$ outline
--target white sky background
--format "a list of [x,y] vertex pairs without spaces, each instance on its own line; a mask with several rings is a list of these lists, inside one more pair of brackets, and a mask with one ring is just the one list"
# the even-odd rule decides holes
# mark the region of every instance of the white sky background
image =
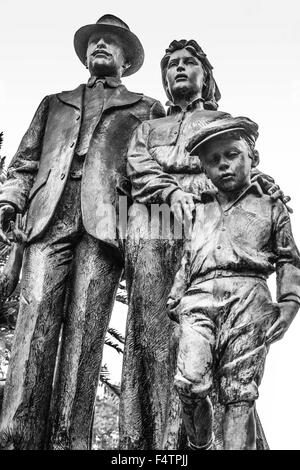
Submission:
[[[53,0],[46,2],[35,0],[0,0],[0,130],[4,131],[4,144],[0,154],[11,158],[28,126],[39,103],[45,95],[74,88],[87,81],[88,73],[76,56],[73,47],[73,37],[76,30],[85,24],[93,23],[105,13],[112,13],[122,18],[139,37],[144,45],[146,56],[143,68],[135,75],[124,80],[125,85],[131,90],[166,101],[161,83],[159,63],[165,49],[173,39],[196,39],[203,48],[214,67],[214,74],[222,94],[219,110],[229,111],[234,115],[245,115],[256,121],[260,127],[260,135],[257,146],[261,156],[260,169],[274,177],[284,191],[292,197],[294,236],[300,247],[299,145],[300,63],[300,6],[298,0],[216,0],[208,2],[197,0],[155,0],[151,2],[111,0],[105,3],[94,0]],[[298,365],[300,357],[300,321],[298,317],[292,325],[284,340],[271,348],[267,363],[258,406],[259,412],[271,449],[300,449],[300,369]],[[119,321],[115,314],[114,323]]]

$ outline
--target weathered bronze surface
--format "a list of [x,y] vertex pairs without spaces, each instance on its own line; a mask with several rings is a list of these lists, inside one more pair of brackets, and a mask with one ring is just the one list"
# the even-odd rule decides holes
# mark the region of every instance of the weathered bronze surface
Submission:
[[[2,437],[9,436],[10,441],[4,445],[25,449],[41,449],[48,447],[55,449],[85,449],[90,447],[90,428],[101,360],[103,343],[123,265],[123,253],[122,240],[113,234],[116,228],[112,219],[103,220],[100,208],[106,204],[115,209],[119,194],[129,195],[130,184],[126,174],[126,151],[133,131],[142,120],[163,116],[164,111],[160,103],[143,95],[129,92],[121,82],[121,76],[136,72],[143,62],[141,44],[125,23],[112,15],[105,15],[94,25],[88,25],[76,33],[75,44],[77,55],[86,63],[91,75],[87,85],[82,84],[74,90],[44,97],[8,169],[8,178],[2,187],[0,198],[2,227],[18,213],[28,212],[26,232],[28,241],[24,256],[20,308],[2,408],[1,427]],[[56,364],[55,392],[51,389]],[[59,356],[57,350],[60,333],[61,345]],[[0,231],[2,240],[7,241],[4,231]],[[131,46],[130,53],[126,52],[129,42]]]
[[[167,118],[145,122],[135,131],[128,152],[128,173],[132,182],[132,193],[136,203],[131,209],[127,242],[127,275],[129,282],[129,306],[126,341],[123,368],[120,413],[120,445],[122,449],[171,449],[182,448],[186,445],[180,417],[181,405],[174,392],[173,383],[175,371],[174,361],[179,333],[178,327],[167,318],[166,303],[182,252],[182,240],[177,239],[171,229],[168,236],[163,235],[163,221],[157,213],[151,215],[152,225],[160,230],[160,235],[149,238],[151,204],[171,204],[171,210],[177,220],[190,222],[195,205],[203,191],[214,188],[206,176],[199,158],[191,155],[186,148],[189,139],[215,117],[224,117],[228,114],[216,111],[220,94],[212,74],[211,66],[203,52],[195,41],[173,41],[161,63],[163,84],[171,102]],[[224,448],[222,426],[224,410],[213,391],[213,400],[216,411],[215,430],[216,440],[213,448]],[[268,448],[258,418],[255,414],[258,425],[257,448]],[[262,177],[263,182],[268,183],[268,178]],[[148,212],[143,209],[148,205]]]
[[[181,432],[181,406],[173,387],[178,329],[166,316],[166,301],[181,257],[182,241],[171,236],[165,240],[162,236],[149,240],[148,224],[150,215],[136,204],[132,208],[132,215],[129,220],[127,243],[127,276],[129,280],[129,304],[126,341],[124,355],[120,409],[120,446],[124,449],[175,449],[184,447],[185,439]],[[168,96],[171,100],[168,117],[155,121],[147,122],[138,128],[133,137],[128,153],[128,172],[132,182],[132,194],[137,202],[145,204],[169,202],[170,196],[181,188],[187,192],[198,194],[210,186],[203,172],[199,159],[191,158],[185,149],[187,141],[193,131],[189,124],[194,112],[208,108],[217,108],[217,100],[220,96],[215,84],[210,67],[206,64],[205,69],[210,87],[206,89],[205,104],[202,98],[203,81],[203,69],[200,59],[204,54],[197,45],[190,51],[185,48],[186,42],[180,44],[174,40],[162,62],[162,71],[163,83]],[[175,96],[166,78],[168,64],[174,56],[174,70],[187,78],[179,77]],[[159,215],[152,215],[153,224],[161,229]],[[195,78],[195,70],[202,80],[193,79],[190,86],[188,74]],[[171,72],[171,83],[176,82],[176,73]]]
[[[196,205],[193,226],[184,247],[181,266],[177,274],[169,297],[168,306],[170,315],[180,326],[177,366],[174,382],[182,403],[183,417],[189,441],[189,446],[195,450],[213,448],[213,408],[209,397],[215,381],[219,400],[225,407],[222,421],[224,445],[224,450],[253,450],[257,448],[254,406],[263,374],[266,356],[271,343],[281,338],[289,327],[299,308],[300,300],[300,256],[292,235],[288,211],[282,202],[264,194],[257,183],[251,183],[250,170],[258,164],[258,155],[253,148],[257,135],[257,126],[249,120],[242,118],[219,117],[197,133],[191,154],[199,156],[208,176],[218,191],[202,193],[201,202]],[[273,304],[266,280],[277,269],[277,304]]]
[[[104,15],[97,23],[79,28],[74,39],[75,52],[91,73],[89,80],[74,90],[47,96],[43,99],[9,167],[7,180],[0,190],[0,241],[10,243],[6,232],[10,223],[23,213],[27,216],[20,308],[4,395],[0,427],[0,446],[4,448],[25,449],[90,449],[91,425],[104,341],[119,282],[125,265],[129,304],[120,407],[120,448],[125,449],[179,449],[187,447],[186,433],[191,448],[267,448],[252,398],[228,409],[229,400],[222,400],[218,378],[209,372],[209,399],[202,394],[199,400],[182,390],[177,371],[174,385],[177,358],[184,365],[196,362],[201,345],[189,337],[191,360],[185,358],[183,322],[175,323],[178,302],[185,297],[188,282],[181,268],[175,282],[169,313],[172,320],[167,316],[167,300],[181,262],[188,268],[186,237],[174,235],[179,228],[190,232],[194,213],[204,193],[216,189],[205,173],[197,154],[192,153],[186,144],[199,145],[198,137],[211,120],[228,118],[229,114],[216,111],[220,94],[207,57],[195,41],[172,41],[161,63],[163,85],[170,101],[168,117],[159,101],[127,90],[121,82],[122,77],[136,72],[143,64],[144,54],[140,41],[123,21],[111,15]],[[294,299],[287,298],[283,314],[268,331],[267,338],[270,343],[281,335],[295,314]],[[7,269],[12,268],[9,277],[5,271],[5,294],[14,287],[20,267],[25,240],[12,253]],[[256,191],[276,190],[277,197],[282,194],[270,178],[256,170],[251,172]],[[131,204],[131,185],[135,203],[130,208],[127,238],[117,220],[122,198]],[[165,202],[171,227],[164,227],[165,218],[149,206]],[[240,292],[240,285],[234,290],[226,287],[227,301]],[[265,288],[251,284],[243,299],[255,288]],[[221,384],[230,387],[227,375]],[[223,337],[231,330],[222,326]],[[280,270],[279,279],[283,283],[284,272]],[[247,428],[247,421],[252,422],[252,431]],[[266,350],[258,362],[263,363]],[[215,238],[217,231],[213,230],[210,236]],[[214,291],[210,297],[214,303]]]

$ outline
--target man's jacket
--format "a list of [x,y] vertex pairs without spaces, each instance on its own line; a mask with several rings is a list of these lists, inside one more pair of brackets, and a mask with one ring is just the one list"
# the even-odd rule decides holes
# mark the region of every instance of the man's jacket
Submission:
[[[8,169],[8,178],[1,188],[0,203],[8,202],[16,207],[19,212],[23,213],[28,209],[27,226],[28,242],[41,237],[49,224],[66,185],[80,129],[82,113],[85,85],[81,85],[74,90],[47,96],[42,101]],[[81,186],[81,205],[84,226],[88,233],[98,239],[117,246],[117,243],[110,234],[114,233],[114,227],[106,226],[114,223],[114,215],[103,220],[103,207],[116,207],[119,195],[130,195],[130,183],[126,173],[126,156],[130,139],[134,130],[142,121],[163,116],[165,111],[159,102],[140,94],[129,92],[122,84],[116,90],[105,106],[94,132],[84,162]]]

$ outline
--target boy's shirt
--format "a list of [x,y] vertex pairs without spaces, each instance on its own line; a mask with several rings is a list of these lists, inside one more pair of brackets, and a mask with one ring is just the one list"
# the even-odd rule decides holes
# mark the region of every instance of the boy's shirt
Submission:
[[210,192],[203,193],[201,203],[197,204],[195,218],[190,239],[185,241],[185,248],[180,269],[177,274],[170,294],[170,298],[177,299],[181,298],[192,283],[196,284],[207,279],[236,275],[241,276],[258,276],[266,279],[276,268],[277,278],[277,302],[293,300],[300,304],[300,256],[293,238],[289,215],[285,205],[279,200],[273,201],[270,196],[263,194],[258,183],[253,183],[234,201],[222,208],[215,193]]

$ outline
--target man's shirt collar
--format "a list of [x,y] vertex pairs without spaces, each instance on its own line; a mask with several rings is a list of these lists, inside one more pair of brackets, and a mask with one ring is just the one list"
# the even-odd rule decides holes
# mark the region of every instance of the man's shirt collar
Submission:
[[190,103],[185,109],[180,106],[169,101],[166,102],[166,106],[169,108],[167,112],[167,115],[177,114],[181,112],[189,111],[193,111],[197,109],[203,109],[203,105],[204,99],[200,98],[197,98],[197,99]]
[[100,82],[101,83],[105,86],[112,88],[116,88],[121,85],[121,80],[115,77],[106,77],[100,78],[93,76],[91,76],[88,81],[87,84],[87,85],[89,88],[93,88],[95,86]]

